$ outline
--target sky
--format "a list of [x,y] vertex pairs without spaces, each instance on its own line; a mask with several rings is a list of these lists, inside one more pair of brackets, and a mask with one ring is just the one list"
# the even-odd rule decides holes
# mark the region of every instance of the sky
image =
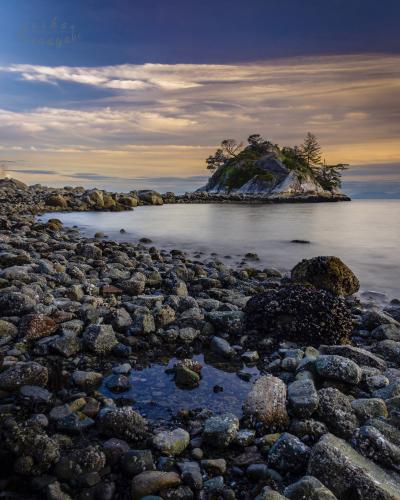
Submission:
[[205,159],[225,137],[245,140],[251,133],[260,133],[264,138],[283,145],[298,145],[309,130],[318,136],[327,162],[345,162],[352,165],[344,177],[344,190],[355,197],[400,198],[400,2],[396,0],[250,0],[201,0],[145,0],[80,0],[0,0],[0,164],[5,165],[9,174],[31,184],[96,186],[118,190],[149,188],[181,192],[202,186],[207,178]]

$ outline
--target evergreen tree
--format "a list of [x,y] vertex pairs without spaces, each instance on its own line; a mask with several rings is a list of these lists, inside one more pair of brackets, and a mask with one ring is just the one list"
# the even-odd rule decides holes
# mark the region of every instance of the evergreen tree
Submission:
[[312,167],[321,163],[322,158],[321,147],[315,135],[309,132],[308,132],[306,137],[301,147],[301,152],[304,159],[309,167]]

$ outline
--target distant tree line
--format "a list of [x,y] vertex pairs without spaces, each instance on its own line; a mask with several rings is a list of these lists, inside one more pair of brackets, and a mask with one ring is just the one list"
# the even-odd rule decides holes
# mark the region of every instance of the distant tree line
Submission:
[[332,165],[328,165],[323,157],[322,149],[315,135],[308,132],[303,142],[300,146],[288,147],[287,146],[280,148],[279,145],[263,139],[260,134],[253,134],[248,137],[247,141],[248,145],[244,147],[243,143],[238,143],[233,139],[226,139],[222,141],[220,146],[213,155],[210,155],[206,160],[207,169],[213,172],[223,166],[230,165],[243,160],[246,165],[251,166],[256,160],[269,153],[275,153],[289,169],[308,173],[314,177],[321,185],[326,190],[331,191],[341,187],[341,177],[343,170],[348,169],[348,164],[342,163]]

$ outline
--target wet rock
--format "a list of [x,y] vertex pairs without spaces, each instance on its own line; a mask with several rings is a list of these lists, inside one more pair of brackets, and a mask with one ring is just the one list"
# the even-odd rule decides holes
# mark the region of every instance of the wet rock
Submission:
[[134,441],[142,439],[146,436],[147,430],[147,421],[138,413],[134,411],[131,407],[127,406],[113,409],[109,408],[105,408],[101,410],[97,417],[97,421],[99,428],[103,434],[112,437]]
[[12,452],[13,456],[17,457],[14,463],[15,472],[25,475],[39,475],[45,472],[55,463],[59,460],[60,454],[60,447],[57,441],[49,437],[44,430],[36,426],[31,427],[11,421],[7,423],[7,428],[4,437],[3,446]]
[[61,355],[67,358],[73,356],[79,352],[81,347],[80,342],[75,333],[71,332],[65,333],[65,334],[57,336],[50,341],[48,345],[52,351]]
[[235,351],[231,346],[226,340],[215,336],[211,338],[210,347],[211,351],[218,355],[229,359],[235,356]]
[[29,296],[25,294],[18,292],[7,292],[3,291],[0,296],[0,314],[4,316],[19,316],[31,312],[35,306],[36,302]]
[[48,379],[48,369],[36,362],[20,362],[11,366],[1,373],[0,374],[0,389],[12,392],[18,390],[21,386],[28,385],[46,386]]
[[52,194],[46,198],[45,203],[48,206],[58,208],[65,209],[68,207],[68,203],[67,199],[63,196],[59,194]]
[[279,428],[285,426],[288,421],[288,417],[286,409],[286,386],[284,382],[278,378],[268,375],[259,378],[252,388],[247,398],[243,407],[244,414],[261,422],[268,427]]
[[302,286],[289,286],[255,295],[249,300],[245,308],[246,320],[248,329],[257,331],[259,335],[276,337],[280,339],[292,340],[297,342],[303,341],[309,344],[314,344],[318,345],[322,343],[335,344],[343,343],[348,340],[352,330],[352,319],[350,310],[343,299],[335,296],[324,290],[315,290]]
[[157,192],[153,190],[139,190],[138,192],[138,196],[140,201],[146,203],[144,204],[157,205],[163,205],[163,199],[160,193]]
[[235,438],[239,429],[239,421],[237,417],[231,413],[227,413],[222,415],[213,417],[207,419],[204,425],[203,436],[204,442],[213,447],[222,448],[227,447]]
[[362,371],[356,363],[349,359],[338,355],[320,355],[315,362],[315,369],[320,376],[324,378],[354,385],[358,385],[361,380]]
[[351,402],[351,405],[355,412],[358,419],[363,422],[371,418],[375,418],[382,417],[386,418],[388,415],[388,411],[384,400],[377,398],[359,398],[361,399],[356,399]]
[[72,497],[63,491],[59,482],[55,481],[53,482],[47,486],[46,491],[46,496],[47,500],[72,500]]
[[83,335],[83,341],[86,348],[90,351],[100,356],[105,355],[110,353],[117,343],[114,331],[111,325],[90,325],[85,331]]
[[126,391],[131,387],[131,383],[129,378],[124,375],[120,374],[113,374],[106,379],[105,384],[108,389],[112,392],[116,393],[120,393]]
[[130,476],[134,476],[142,472],[154,470],[153,456],[150,450],[127,450],[123,455],[121,462],[123,468],[126,473]]
[[0,320],[0,339],[4,337],[15,337],[18,333],[18,328],[12,323],[8,321],[2,320]]
[[174,472],[144,471],[133,478],[131,486],[131,494],[133,500],[139,500],[146,496],[155,494],[168,488],[174,488],[180,485],[181,481],[179,475]]
[[400,447],[392,443],[373,426],[364,426],[356,430],[352,439],[352,446],[364,456],[367,458],[371,459],[378,464],[397,471],[400,471]]
[[221,458],[222,459],[206,459],[201,461],[201,465],[205,471],[209,474],[214,475],[221,475],[225,473],[227,467],[226,460]]
[[348,397],[335,388],[329,387],[318,391],[319,401],[319,406],[317,412],[319,419],[325,422],[331,432],[333,432],[340,437],[350,438],[352,434],[358,425],[358,421],[350,401]]
[[387,340],[400,341],[400,326],[392,324],[385,324],[377,327],[371,333],[371,337],[372,337],[378,340]]
[[196,462],[190,461],[192,462],[182,462],[178,464],[179,469],[180,469],[183,482],[185,484],[191,488],[198,491],[202,489],[203,484],[203,480],[199,464]]
[[378,353],[382,355],[386,359],[389,361],[395,362],[400,359],[400,343],[393,340],[385,340],[380,342],[379,342],[376,348]]
[[318,406],[319,400],[318,394],[315,388],[313,381],[308,379],[301,380],[297,380],[288,385],[288,400],[293,414],[299,417],[304,418],[310,417],[314,413]]
[[135,316],[133,323],[129,330],[129,335],[147,335],[154,332],[156,329],[153,315],[150,313],[143,313]]
[[192,343],[199,335],[200,333],[199,331],[191,327],[186,327],[184,328],[180,328],[179,331],[179,338],[184,342],[188,344]]
[[20,394],[23,398],[27,399],[32,403],[49,403],[52,398],[52,393],[45,389],[41,387],[32,385],[23,385],[20,389]]
[[58,327],[55,321],[51,318],[43,314],[31,314],[24,317],[21,322],[19,330],[22,336],[27,340],[34,340],[45,337],[49,336],[56,331]]
[[284,491],[284,495],[291,500],[303,500],[307,499],[312,500],[336,500],[336,496],[317,479],[312,476],[305,476],[295,483],[287,487]]
[[198,386],[200,382],[200,378],[199,374],[188,368],[186,366],[178,365],[175,369],[175,383],[179,386],[187,387],[189,388],[193,388]]
[[300,472],[306,468],[310,452],[310,448],[300,441],[297,437],[285,432],[272,446],[268,454],[268,463],[275,469],[281,472]]
[[334,294],[346,296],[354,294],[358,291],[360,286],[359,281],[352,271],[337,257],[329,256],[325,257],[317,257],[310,259],[304,259],[293,268],[291,272],[291,277],[293,281],[298,282],[309,283],[317,288],[326,290]]
[[224,487],[224,478],[221,476],[216,476],[216,477],[209,479],[208,480],[204,482],[204,490],[207,494],[211,495],[215,495],[222,492],[222,491]]
[[89,390],[94,388],[101,384],[102,378],[103,378],[102,374],[96,372],[90,371],[88,372],[79,370],[72,373],[72,379],[75,385],[85,390]]
[[154,436],[153,441],[153,445],[164,454],[169,456],[173,456],[180,455],[186,448],[189,444],[190,438],[189,433],[183,429],[179,428],[172,431],[163,431]]
[[341,439],[331,434],[326,434],[312,449],[307,472],[318,479],[336,495],[338,499],[343,500],[350,497],[358,500],[371,499],[388,499],[395,500],[399,498],[398,479],[391,476],[378,466],[355,451],[351,446]]
[[243,311],[213,311],[206,314],[206,319],[220,331],[235,335],[241,333],[243,328],[244,316]]
[[383,359],[368,351],[364,349],[357,347],[349,345],[335,345],[333,346],[320,346],[320,351],[322,354],[343,356],[343,357],[351,359],[359,365],[364,366],[368,366],[376,368],[380,370],[386,370],[386,363]]

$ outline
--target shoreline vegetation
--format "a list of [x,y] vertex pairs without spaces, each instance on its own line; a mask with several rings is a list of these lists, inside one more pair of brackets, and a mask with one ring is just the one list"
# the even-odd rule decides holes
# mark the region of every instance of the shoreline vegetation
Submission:
[[[317,257],[299,262],[286,277],[272,268],[234,268],[215,260],[192,259],[179,249],[167,251],[148,245],[83,237],[77,229],[65,227],[55,218],[41,224],[34,216],[45,211],[126,210],[141,204],[160,205],[173,197],[150,191],[120,194],[80,188],[56,189],[25,185],[12,179],[0,181],[0,490],[10,498],[119,500],[149,498],[176,499],[242,499],[273,500],[302,498],[399,500],[400,484],[400,301],[396,297],[383,309],[375,300],[358,298],[359,281],[352,271],[337,257]],[[126,393],[136,383],[132,375],[146,365],[177,357],[172,373],[177,390],[194,391],[202,384],[202,364],[192,359],[195,354],[212,355],[214,365],[250,383],[240,414],[210,412],[207,408],[171,408],[172,418],[157,422],[138,412]],[[224,399],[224,386],[215,385],[213,393]],[[246,371],[246,367],[257,367],[257,379]]]

